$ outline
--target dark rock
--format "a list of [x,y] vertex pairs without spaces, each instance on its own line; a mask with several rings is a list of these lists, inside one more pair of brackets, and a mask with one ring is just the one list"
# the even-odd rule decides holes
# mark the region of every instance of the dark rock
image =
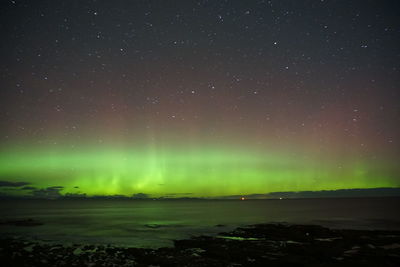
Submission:
[[110,246],[81,245],[75,244],[71,246],[54,245],[29,242],[13,239],[0,239],[0,259],[3,266],[167,266],[292,266],[400,266],[400,231],[376,231],[332,230],[321,226],[309,225],[263,224],[265,225],[253,225],[236,229],[230,232],[222,233],[217,236],[200,236],[184,240],[175,240],[172,248],[147,249],[141,248],[126,248]]

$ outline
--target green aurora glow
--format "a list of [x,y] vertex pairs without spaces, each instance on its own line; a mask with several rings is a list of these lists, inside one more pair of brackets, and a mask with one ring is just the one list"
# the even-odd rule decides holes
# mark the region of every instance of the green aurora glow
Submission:
[[173,1],[103,1],[2,1],[0,24],[2,30],[0,98],[0,197],[9,195],[57,198],[60,194],[119,195],[147,194],[156,197],[210,197],[259,194],[281,191],[308,191],[387,187],[400,187],[400,60],[400,21],[398,17],[399,4],[395,1],[363,1],[361,5],[348,1],[278,1]]
[[[117,194],[130,195],[141,192],[155,196],[174,194],[181,196],[207,197],[240,194],[263,193],[278,191],[321,190],[330,189],[353,188],[393,187],[400,186],[393,172],[387,172],[396,167],[387,164],[374,162],[374,165],[366,161],[349,162],[339,167],[336,160],[322,162],[313,158],[295,156],[288,153],[267,152],[255,149],[237,149],[217,147],[211,148],[206,146],[186,148],[172,147],[157,148],[153,146],[130,148],[96,147],[77,149],[33,148],[29,149],[8,149],[0,151],[0,180],[25,181],[38,188],[45,188],[51,186],[65,186],[61,193],[85,193],[89,195],[112,195]],[[377,168],[387,170],[378,174]]]

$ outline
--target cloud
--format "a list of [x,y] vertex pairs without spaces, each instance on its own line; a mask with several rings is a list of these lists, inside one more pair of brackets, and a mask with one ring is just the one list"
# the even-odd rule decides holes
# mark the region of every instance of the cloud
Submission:
[[85,198],[87,197],[86,193],[66,193],[64,196],[64,197],[69,198]]
[[35,190],[38,188],[31,186],[24,186],[26,187],[22,187],[21,190]]
[[60,190],[64,189],[64,186],[51,186],[53,187],[49,187],[46,189],[55,190]]
[[48,198],[52,199],[53,198],[57,198],[62,197],[61,193],[59,192],[65,187],[61,186],[51,186],[53,187],[48,187],[44,189],[39,189],[32,191],[33,196],[39,198]]
[[150,197],[150,195],[143,193],[135,193],[137,194],[134,194],[133,193],[132,198],[137,199],[146,199]]
[[16,182],[4,181],[0,181],[0,187],[19,187],[27,185],[31,184],[28,182]]

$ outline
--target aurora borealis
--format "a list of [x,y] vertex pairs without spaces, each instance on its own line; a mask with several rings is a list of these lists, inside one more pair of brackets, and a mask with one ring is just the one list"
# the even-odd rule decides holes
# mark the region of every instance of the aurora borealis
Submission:
[[[364,188],[384,186],[392,186],[397,183],[390,174],[382,173],[379,180],[370,174],[371,170],[366,164],[362,165],[357,163],[339,168],[333,163],[327,162],[327,166],[316,166],[315,160],[299,159],[292,156],[263,153],[251,151],[216,148],[211,149],[199,147],[195,147],[190,151],[180,149],[152,150],[132,148],[126,151],[109,149],[86,149],[82,152],[63,150],[38,152],[37,148],[31,153],[25,150],[21,153],[9,154],[1,159],[2,167],[2,176],[9,177],[23,177],[27,172],[37,184],[45,187],[55,181],[73,192],[82,190],[89,194],[104,194],[108,195],[121,194],[129,195],[133,192],[144,192],[157,196],[170,193],[185,196],[193,194],[197,196],[220,196],[224,194],[243,194],[243,192],[259,192],[260,187],[270,191],[303,190],[341,189],[344,183],[351,188]],[[79,183],[79,190],[72,188]]]
[[51,188],[60,194],[115,195],[131,195],[141,193],[157,197],[211,197],[289,191],[389,187],[400,187],[399,146],[400,105],[399,94],[400,23],[397,17],[398,3],[391,1],[114,1],[16,1],[1,2],[0,28],[3,40],[0,51],[1,84],[0,99],[0,182],[0,194],[5,195],[30,195]]

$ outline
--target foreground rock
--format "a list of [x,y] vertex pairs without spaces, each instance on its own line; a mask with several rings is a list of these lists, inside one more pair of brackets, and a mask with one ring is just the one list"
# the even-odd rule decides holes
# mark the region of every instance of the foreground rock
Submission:
[[147,249],[139,248],[125,248],[109,246],[79,245],[66,246],[23,241],[11,239],[4,239],[0,241],[0,259],[3,266],[400,266],[400,231],[370,231],[348,230],[333,230],[319,226],[303,225],[262,224],[239,228],[231,232],[223,233],[215,237],[202,236],[184,240],[176,240],[172,248]]

